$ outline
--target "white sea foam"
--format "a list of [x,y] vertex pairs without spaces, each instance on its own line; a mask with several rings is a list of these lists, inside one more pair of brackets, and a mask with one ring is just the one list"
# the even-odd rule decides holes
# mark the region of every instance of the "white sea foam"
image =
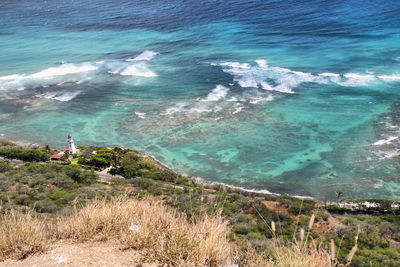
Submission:
[[340,77],[340,74],[334,73],[321,73],[317,75],[320,75],[318,76],[327,77]]
[[144,64],[134,64],[136,65],[131,65],[127,67],[121,72],[120,71],[120,75],[126,76],[130,76],[149,77],[155,77],[158,75],[151,70]]
[[231,62],[220,63],[221,66],[225,66],[233,68],[249,69],[252,67],[247,63]]
[[199,113],[208,112],[212,112],[213,110],[206,107],[197,106],[197,107],[190,108],[188,111],[188,113]]
[[378,77],[378,78],[386,81],[399,81],[400,79],[400,75],[381,75],[379,76]]
[[257,63],[259,67],[263,68],[267,68],[268,67],[267,65],[267,61],[263,59],[258,60],[254,61]]
[[347,73],[343,75],[345,77],[351,79],[359,79],[366,80],[375,79],[375,76],[373,75],[367,74],[369,75],[364,75],[356,73]]
[[270,91],[277,91],[283,93],[294,93],[293,90],[301,84],[310,82],[324,84],[334,83],[343,86],[366,86],[381,81],[389,82],[400,80],[400,75],[375,75],[373,71],[368,71],[364,74],[358,73],[346,73],[342,75],[337,73],[333,73],[327,72],[316,74],[292,70],[287,68],[276,67],[268,65],[266,60],[261,60],[256,60],[257,65],[254,66],[247,63],[233,62],[226,62],[220,64],[224,72],[231,74],[233,76],[233,80],[243,88],[259,88]]
[[173,107],[171,107],[167,109],[164,113],[161,114],[163,115],[171,115],[175,113],[180,112],[185,108],[186,104],[184,103],[178,103]]
[[53,67],[45,69],[41,71],[28,75],[23,75],[17,74],[5,76],[0,77],[0,90],[22,90],[26,88],[33,89],[39,87],[43,87],[45,88],[52,85],[61,85],[67,82],[75,82],[84,79],[99,68],[89,63],[85,63],[83,64],[64,64],[57,67]]
[[[281,195],[277,193],[273,193],[265,189],[264,190],[248,189],[241,187],[234,186],[219,182],[209,182],[204,179],[200,177],[195,177],[196,182],[207,185],[220,185],[235,189],[242,190],[248,192],[261,194],[274,195],[279,195],[277,196]],[[302,197],[304,198],[308,198],[313,199],[310,197]]]
[[10,81],[11,80],[19,80],[24,78],[25,77],[24,75],[14,74],[15,75],[0,76],[0,80]]
[[236,114],[240,112],[244,109],[244,106],[240,104],[238,104],[236,108],[232,113],[232,114]]
[[47,93],[42,95],[38,95],[38,97],[46,98],[47,99],[51,99],[63,102],[65,102],[69,101],[73,99],[81,93],[81,91],[77,91],[75,92],[55,93]]
[[369,74],[349,73],[347,73],[342,76],[345,78],[347,78],[347,80],[339,82],[337,83],[344,86],[366,86],[377,81],[377,80],[376,76]]
[[27,89],[34,89],[40,87],[59,86],[71,82],[79,84],[83,81],[89,80],[95,75],[100,75],[105,71],[114,75],[119,74],[124,76],[154,77],[158,75],[148,68],[145,62],[155,57],[159,53],[152,51],[145,51],[133,59],[125,61],[110,60],[106,61],[87,62],[78,64],[61,62],[63,63],[55,67],[47,68],[31,74],[15,74],[3,76],[0,76],[0,90],[9,90],[13,91]]
[[214,89],[208,94],[207,98],[206,98],[201,101],[203,101],[210,102],[208,101],[214,102],[219,100],[225,97],[227,94],[229,90],[230,89],[221,85],[217,85],[215,89]]
[[393,141],[399,138],[398,136],[389,136],[388,138],[379,140],[372,144],[375,146],[377,146],[391,143]]
[[131,61],[147,61],[151,60],[160,53],[154,51],[146,50],[136,57],[132,59],[127,59],[126,61],[130,62]]
[[135,113],[139,118],[144,119],[145,119],[145,117],[146,113],[135,112]]
[[292,89],[301,83],[314,81],[318,77],[311,74],[278,67],[274,67],[268,66],[266,60],[257,60],[256,62],[259,66],[252,66],[247,63],[231,62],[221,63],[224,72],[231,74],[236,82],[243,88],[260,88],[271,91],[278,91],[284,93],[294,93]]
[[248,102],[251,104],[257,104],[261,102],[264,102],[271,101],[275,98],[274,97],[273,95],[269,95],[266,97],[258,96],[254,98],[253,98]]
[[99,67],[88,64],[79,65],[69,64],[64,64],[58,67],[52,67],[36,73],[35,73],[25,77],[27,78],[42,79],[47,79],[55,76],[59,76],[73,74],[82,73],[97,70],[98,68]]
[[382,187],[384,183],[382,182],[384,181],[380,180],[372,186],[376,189],[377,189]]

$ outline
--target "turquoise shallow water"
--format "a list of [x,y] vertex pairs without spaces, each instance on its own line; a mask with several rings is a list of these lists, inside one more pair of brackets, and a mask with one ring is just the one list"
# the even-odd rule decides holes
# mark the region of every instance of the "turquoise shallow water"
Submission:
[[276,193],[312,196],[322,199],[332,199],[338,190],[348,197],[370,197],[399,198],[400,188],[399,148],[400,118],[399,101],[400,71],[400,24],[397,18],[400,13],[400,4],[396,1],[313,1],[306,3],[294,1],[149,1],[57,1],[6,1],[0,3],[0,132],[4,137],[63,147],[67,133],[72,133],[77,144],[114,145],[141,149],[156,156],[179,171],[211,181],[221,182],[250,189],[265,190]]

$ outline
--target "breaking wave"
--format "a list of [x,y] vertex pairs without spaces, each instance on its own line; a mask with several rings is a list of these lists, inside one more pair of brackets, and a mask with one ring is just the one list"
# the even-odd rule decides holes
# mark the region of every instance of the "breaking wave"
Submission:
[[294,89],[303,83],[315,83],[326,84],[333,83],[342,86],[351,86],[349,87],[366,86],[380,82],[387,82],[400,81],[400,75],[379,75],[377,76],[371,73],[364,74],[356,73],[347,73],[343,74],[333,73],[322,73],[316,74],[291,70],[292,69],[270,66],[266,60],[261,59],[255,61],[257,65],[252,65],[248,63],[232,62],[226,62],[218,64],[213,63],[212,65],[219,65],[225,73],[227,73],[233,76],[233,80],[243,88],[259,88],[265,90],[291,94],[294,93]]
[[201,100],[204,101],[210,101],[212,102],[217,101],[226,96],[229,90],[230,89],[221,85],[217,85],[215,89],[211,90],[213,91],[209,93],[206,99]]
[[58,100],[56,101],[66,102],[71,100],[78,96],[81,92],[82,91],[78,91],[74,92],[58,93],[47,93],[42,95],[38,95],[38,97],[49,99]]
[[[27,89],[45,88],[51,86],[59,86],[66,83],[74,83],[78,85],[97,76],[113,75],[143,77],[148,78],[157,76],[157,74],[151,70],[145,62],[154,58],[159,53],[152,51],[145,51],[133,59],[121,60],[114,60],[90,62],[86,62],[77,64],[69,63],[63,63],[59,66],[47,68],[35,73],[29,74],[15,74],[3,76],[0,76],[0,91],[21,91]],[[68,101],[79,95],[74,93],[60,94],[48,93],[40,95],[40,97],[61,101]]]
[[128,59],[125,61],[147,61],[151,60],[160,53],[154,51],[146,50],[136,57],[132,59]]

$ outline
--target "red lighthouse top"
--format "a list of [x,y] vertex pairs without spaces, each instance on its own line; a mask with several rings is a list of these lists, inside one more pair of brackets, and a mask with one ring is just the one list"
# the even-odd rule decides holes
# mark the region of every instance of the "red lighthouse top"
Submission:
[[72,135],[70,134],[69,133],[68,138],[72,138]]

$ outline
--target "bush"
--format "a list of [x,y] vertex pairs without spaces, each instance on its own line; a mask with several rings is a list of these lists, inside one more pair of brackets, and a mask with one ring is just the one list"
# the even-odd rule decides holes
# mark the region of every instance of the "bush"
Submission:
[[7,146],[0,146],[0,155],[6,157],[10,158],[14,158],[26,161],[48,161],[50,157],[47,153],[43,152],[38,149],[23,148],[19,147]]
[[293,214],[297,215],[301,213],[302,214],[308,214],[315,208],[316,202],[312,200],[304,199],[293,199],[290,205],[290,207],[289,211]]
[[9,161],[7,160],[0,160],[0,173],[10,171],[12,168],[12,166],[11,166]]

